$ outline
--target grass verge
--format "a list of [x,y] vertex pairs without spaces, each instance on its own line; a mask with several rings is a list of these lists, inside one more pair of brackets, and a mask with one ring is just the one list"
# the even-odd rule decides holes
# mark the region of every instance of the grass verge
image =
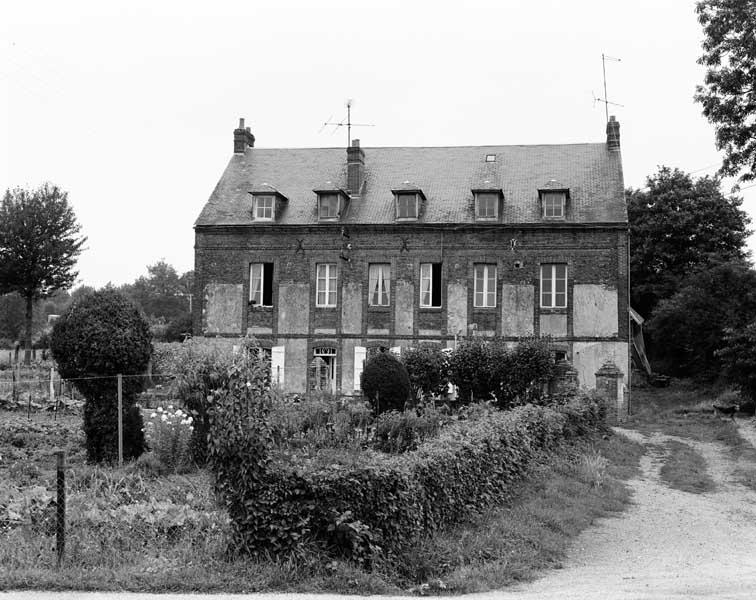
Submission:
[[[215,592],[242,593],[270,591],[331,592],[357,594],[396,594],[411,590],[461,593],[494,589],[535,578],[543,569],[559,567],[573,538],[597,519],[625,509],[631,497],[624,481],[637,473],[643,447],[619,435],[571,446],[534,467],[533,475],[519,485],[507,506],[475,516],[469,521],[425,540],[396,562],[378,565],[373,572],[365,572],[347,561],[324,562],[317,552],[286,560],[230,559],[223,554],[222,532],[183,539],[180,545],[151,549],[135,538],[133,547],[115,548],[104,542],[96,565],[68,560],[59,570],[54,567],[53,537],[17,532],[12,545],[7,531],[0,531],[0,589],[101,590],[145,592]],[[132,481],[126,474],[113,473],[114,480]],[[75,549],[77,532],[70,532],[69,544]],[[126,532],[120,544],[128,544]],[[18,560],[24,552],[30,560]],[[188,486],[186,478],[175,479]]]
[[670,441],[665,444],[666,452],[666,458],[660,472],[661,479],[671,488],[692,493],[702,493],[714,491],[716,487],[715,483],[707,473],[706,462],[701,455],[688,445],[677,441]]

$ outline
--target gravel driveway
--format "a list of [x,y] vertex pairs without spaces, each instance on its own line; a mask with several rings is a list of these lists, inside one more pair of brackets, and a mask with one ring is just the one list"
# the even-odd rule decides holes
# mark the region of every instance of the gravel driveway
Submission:
[[[647,445],[647,454],[641,459],[642,477],[629,482],[634,492],[633,505],[619,517],[604,520],[578,537],[562,569],[551,573],[514,593],[492,594],[491,598],[528,600],[573,599],[596,599],[739,598],[756,599],[756,493],[738,483],[734,474],[737,463],[723,446],[658,434],[646,436],[634,431],[615,429],[619,433]],[[660,445],[669,440],[676,440],[690,445],[705,457],[709,474],[718,485],[715,492],[703,494],[694,494],[671,489],[661,482],[659,474],[664,458]],[[741,436],[756,447],[756,421],[739,423]]]

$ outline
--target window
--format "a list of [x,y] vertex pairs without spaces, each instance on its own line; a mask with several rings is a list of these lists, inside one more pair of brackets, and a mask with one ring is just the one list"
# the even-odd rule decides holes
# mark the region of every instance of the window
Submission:
[[338,219],[339,215],[339,197],[335,194],[323,194],[319,196],[319,220],[329,220]]
[[417,194],[411,193],[413,194],[396,194],[396,219],[417,219]]
[[420,307],[441,307],[441,263],[420,263]]
[[273,306],[273,263],[252,263],[250,266],[250,283],[249,300],[251,304],[258,306]]
[[255,220],[259,220],[263,221],[268,220],[273,220],[274,214],[274,196],[255,196]]
[[567,264],[541,264],[541,307],[546,308],[566,308],[567,304]]
[[546,192],[542,194],[543,212],[543,218],[564,218],[565,214],[565,206],[566,194],[562,192]]
[[336,264],[325,263],[317,265],[316,284],[316,306],[321,307],[336,307]]
[[335,348],[327,347],[315,347],[313,350],[313,358],[309,366],[310,373],[309,382],[309,388],[313,391],[319,390],[334,393],[336,392],[337,352]]
[[476,194],[476,219],[496,219],[498,215],[499,194],[495,193],[486,193],[482,192]]
[[370,306],[388,306],[390,301],[390,264],[369,264],[369,295],[368,302]]
[[474,307],[479,308],[487,308],[496,306],[496,266],[488,264],[478,264],[474,266]]

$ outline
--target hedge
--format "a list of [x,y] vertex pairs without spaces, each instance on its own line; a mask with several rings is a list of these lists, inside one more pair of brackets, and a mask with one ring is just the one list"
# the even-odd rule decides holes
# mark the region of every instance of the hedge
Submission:
[[[317,464],[317,460],[296,464],[284,464],[262,460],[259,453],[253,453],[256,465],[265,471],[244,478],[255,481],[255,485],[242,485],[230,479],[219,482],[223,498],[231,513],[237,547],[254,554],[295,552],[304,545],[316,543],[334,555],[344,555],[368,566],[375,557],[394,555],[423,535],[463,519],[505,499],[512,489],[512,483],[522,477],[539,453],[552,451],[564,440],[602,427],[604,414],[601,403],[583,396],[556,408],[527,405],[507,412],[487,411],[482,415],[443,428],[437,437],[423,443],[416,451],[397,456],[366,452],[364,462],[352,460],[340,465],[330,458],[328,464]],[[225,454],[224,461],[238,461],[236,476],[247,468],[244,452],[234,455]],[[237,441],[236,448],[247,446]]]

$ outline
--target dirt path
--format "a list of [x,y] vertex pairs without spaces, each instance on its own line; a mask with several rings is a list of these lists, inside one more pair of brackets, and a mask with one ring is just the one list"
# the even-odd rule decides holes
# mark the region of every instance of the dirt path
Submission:
[[[643,475],[630,483],[634,491],[633,506],[618,518],[604,520],[597,526],[585,532],[577,539],[563,569],[548,575],[511,596],[498,594],[497,598],[541,599],[634,598],[756,598],[756,493],[740,485],[734,475],[736,464],[724,447],[660,434],[645,436],[634,431],[617,429],[618,433],[645,444],[648,450],[641,462]],[[670,439],[689,444],[704,456],[709,473],[717,484],[717,491],[705,494],[694,494],[670,489],[660,480],[659,473],[663,460],[662,444]],[[756,428],[750,423],[739,425],[744,438],[756,445]]]

